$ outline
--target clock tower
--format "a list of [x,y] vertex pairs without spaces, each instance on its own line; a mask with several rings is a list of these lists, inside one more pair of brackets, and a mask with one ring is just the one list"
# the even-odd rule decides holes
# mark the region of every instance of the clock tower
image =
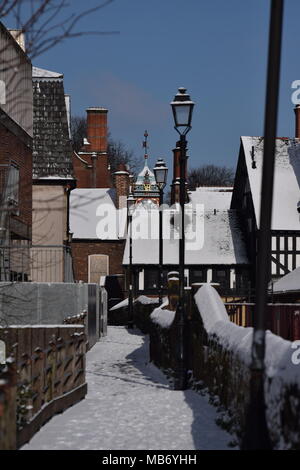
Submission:
[[136,204],[141,204],[145,207],[152,208],[159,205],[159,189],[156,183],[155,177],[153,173],[148,166],[148,134],[145,130],[143,145],[144,151],[144,168],[139,174],[136,181],[133,185],[132,190],[133,194],[136,199]]

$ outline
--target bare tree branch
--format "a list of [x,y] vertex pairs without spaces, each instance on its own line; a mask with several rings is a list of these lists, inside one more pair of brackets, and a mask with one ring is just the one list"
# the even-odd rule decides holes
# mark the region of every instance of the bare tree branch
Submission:
[[87,35],[96,35],[119,34],[119,31],[83,31],[77,30],[77,26],[82,19],[93,14],[112,3],[115,0],[103,0],[93,7],[74,12],[70,3],[66,0],[2,0],[0,3],[0,21],[8,17],[13,18],[15,23],[15,29],[19,30],[19,36],[24,34],[26,38],[26,52],[31,59],[35,58],[53,47],[64,40]]
[[190,190],[194,190],[200,186],[229,186],[233,185],[234,177],[234,173],[233,169],[223,166],[205,165],[198,168],[191,169],[188,176],[188,186]]

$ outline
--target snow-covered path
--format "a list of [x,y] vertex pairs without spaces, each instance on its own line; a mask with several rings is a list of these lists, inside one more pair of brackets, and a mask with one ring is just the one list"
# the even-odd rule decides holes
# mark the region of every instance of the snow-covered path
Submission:
[[208,399],[190,390],[184,392],[172,390],[165,376],[153,365],[148,363],[148,340],[138,331],[129,332],[125,327],[109,327],[108,336],[97,343],[87,356],[87,371],[88,393],[87,398],[60,415],[56,416],[37,433],[29,444],[23,447],[24,450],[181,450],[208,449],[228,449],[227,445],[232,437],[215,424],[216,409],[208,403]]

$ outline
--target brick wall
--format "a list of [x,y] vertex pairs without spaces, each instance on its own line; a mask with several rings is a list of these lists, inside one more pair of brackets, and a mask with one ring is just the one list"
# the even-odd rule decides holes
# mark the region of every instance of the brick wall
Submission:
[[114,183],[116,190],[116,207],[119,208],[123,208],[127,206],[127,196],[129,195],[130,177],[125,165],[121,164],[122,165],[119,165],[118,171],[114,173]]
[[104,108],[87,108],[87,139],[89,143],[88,151],[93,152],[107,152],[107,116],[108,110]]
[[[32,218],[32,151],[22,138],[18,137],[4,126],[5,125],[0,124],[0,164],[9,164],[12,162],[16,164],[19,168],[20,181],[19,188],[19,216],[13,215],[12,219],[16,221],[15,227],[19,226],[19,231],[18,235],[25,238],[25,232],[31,232]],[[25,225],[20,227],[20,223]]]
[[[108,110],[104,108],[87,108],[87,137],[88,144],[84,145],[79,153],[79,157],[75,154],[73,154],[73,166],[78,188],[90,188],[94,187],[101,188],[108,188],[112,187],[112,184],[110,172],[108,168],[109,165],[107,151],[107,136],[108,132],[107,125],[107,116]],[[96,154],[96,159],[91,155],[94,153]]]
[[102,241],[74,240],[72,243],[72,251],[75,275],[75,280],[77,281],[81,280],[88,283],[88,256],[94,254],[109,255],[109,274],[123,274],[123,267],[122,265],[124,249],[125,245],[124,240],[116,241]]
[[[201,391],[205,390],[209,392],[211,402],[217,405],[222,412],[218,418],[218,423],[233,435],[233,441],[240,445],[244,434],[248,408],[250,401],[250,371],[252,336],[251,330],[236,325],[229,321],[220,320],[217,309],[212,300],[206,298],[203,304],[207,314],[200,311],[194,300],[191,293],[190,304],[186,309],[188,313],[187,320],[184,327],[184,344],[185,368],[187,372],[188,387]],[[291,358],[294,349],[291,343],[267,331],[266,342],[265,371],[265,380],[264,387],[266,407],[266,417],[271,441],[274,450],[300,449],[300,390],[299,365],[293,363]],[[180,331],[175,318],[172,324],[168,327],[162,324],[146,322],[146,331],[150,333],[150,360],[172,377],[177,378],[181,367],[178,344]],[[135,303],[135,314],[139,319],[141,312],[141,307],[140,303]],[[208,318],[207,311],[211,312],[209,328],[207,324]],[[207,310],[207,304],[212,308]]]
[[[93,181],[94,181],[93,177],[94,173],[92,166],[92,160],[91,155],[83,153],[79,155],[81,159],[80,159],[73,153],[73,166],[74,172],[77,182],[77,188],[90,188],[94,187]],[[97,158],[96,167],[96,188],[108,188],[112,187],[111,178],[110,173],[108,169],[108,154],[99,154]],[[82,161],[83,160],[88,163],[86,164]]]

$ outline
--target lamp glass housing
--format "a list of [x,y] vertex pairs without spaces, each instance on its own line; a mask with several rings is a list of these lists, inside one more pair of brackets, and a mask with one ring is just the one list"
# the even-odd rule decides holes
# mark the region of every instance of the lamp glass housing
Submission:
[[127,199],[127,205],[128,215],[131,216],[132,216],[134,209],[135,203],[135,199],[133,195],[131,194],[130,194]]
[[186,92],[186,88],[179,88],[178,92],[175,97],[173,102],[171,102],[176,130],[182,135],[185,135],[191,128],[192,118],[194,106],[195,105],[193,101],[191,101],[190,96]]
[[158,159],[158,160],[154,169],[153,169],[156,181],[157,184],[160,189],[163,189],[166,185],[167,181],[168,169],[163,159]]

